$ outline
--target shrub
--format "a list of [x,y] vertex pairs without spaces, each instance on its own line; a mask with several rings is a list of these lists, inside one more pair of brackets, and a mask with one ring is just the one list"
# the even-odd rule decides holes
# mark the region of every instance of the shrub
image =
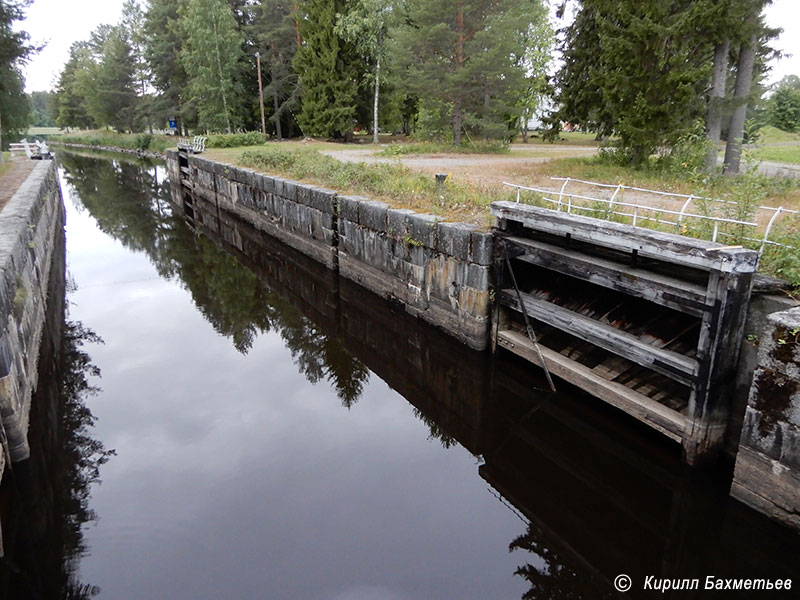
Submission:
[[223,134],[211,135],[206,143],[207,147],[214,148],[224,148],[261,145],[266,141],[266,137],[261,132],[246,132],[244,133]]

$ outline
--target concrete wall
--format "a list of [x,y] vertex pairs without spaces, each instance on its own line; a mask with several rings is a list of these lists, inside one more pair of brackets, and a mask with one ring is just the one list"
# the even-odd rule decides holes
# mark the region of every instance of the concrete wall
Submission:
[[[218,209],[235,214],[259,229],[320,262],[383,297],[401,303],[409,313],[439,327],[474,349],[483,350],[487,345],[489,322],[489,272],[491,259],[492,235],[467,224],[442,222],[440,218],[403,209],[392,209],[387,204],[360,197],[343,195],[334,191],[193,156],[181,167],[178,152],[167,151],[167,160],[171,181],[180,183],[198,197],[215,204]],[[178,184],[173,183],[173,195],[182,193]]]
[[53,257],[59,240],[63,240],[64,209],[54,163],[48,160],[38,163],[31,174],[0,213],[0,347],[0,433],[4,447],[2,462],[9,456],[13,463],[28,459],[30,451],[27,438],[32,393],[37,388],[39,352],[49,299],[47,295]]
[[758,362],[752,382],[743,424],[731,493],[736,498],[776,519],[796,528],[800,526],[800,307],[768,315],[759,342]]

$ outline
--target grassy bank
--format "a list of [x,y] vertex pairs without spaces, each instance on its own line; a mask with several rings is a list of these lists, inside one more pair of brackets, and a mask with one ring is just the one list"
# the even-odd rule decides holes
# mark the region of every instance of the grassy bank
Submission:
[[94,146],[114,147],[135,150],[163,152],[168,148],[177,146],[177,138],[173,136],[161,135],[151,135],[146,133],[132,134],[122,134],[106,130],[90,130],[49,136],[51,141],[69,143],[84,144]]
[[768,161],[800,165],[800,145],[787,145],[785,146],[771,146],[758,148],[754,152],[755,157],[761,161]]
[[449,220],[470,222],[487,228],[491,223],[489,208],[492,201],[512,198],[512,194],[502,189],[448,182],[438,187],[434,178],[396,164],[380,164],[346,163],[324,155],[315,150],[299,149],[289,149],[273,146],[243,151],[236,157],[227,152],[229,162],[323,186],[348,194],[363,194],[371,198],[385,201],[396,207],[413,209],[422,212],[437,215]]

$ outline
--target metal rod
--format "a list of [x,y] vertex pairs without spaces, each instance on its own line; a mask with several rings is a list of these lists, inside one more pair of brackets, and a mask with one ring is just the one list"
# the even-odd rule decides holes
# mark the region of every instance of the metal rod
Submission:
[[508,257],[507,249],[505,249],[505,262],[511,276],[512,282],[514,286],[519,306],[522,312],[526,328],[527,335],[533,344],[536,350],[543,368],[547,381],[552,392],[556,392],[555,386],[550,374],[545,360],[540,348],[534,331],[529,319],[525,305],[522,298],[521,293],[517,284],[516,278]]

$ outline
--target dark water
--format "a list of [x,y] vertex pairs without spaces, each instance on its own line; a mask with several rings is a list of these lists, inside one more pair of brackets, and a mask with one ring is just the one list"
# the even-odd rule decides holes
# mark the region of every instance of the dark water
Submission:
[[658,592],[641,592],[643,577],[767,576],[800,578],[798,538],[727,498],[725,473],[693,475],[679,466],[678,448],[574,390],[550,396],[536,371],[505,356],[496,359],[473,352],[302,256],[233,220],[196,206],[197,232],[172,208],[163,168],[64,153],[60,158],[67,214],[68,269],[77,289],[68,295],[70,315],[106,340],[89,351],[102,372],[102,392],[88,401],[97,419],[94,436],[118,454],[102,467],[102,484],[93,488],[91,506],[100,519],[84,531],[88,551],[78,567],[80,580],[100,587],[102,598],[246,598],[371,599],[617,598],[612,582],[620,572],[634,577],[632,596],[651,597]]

